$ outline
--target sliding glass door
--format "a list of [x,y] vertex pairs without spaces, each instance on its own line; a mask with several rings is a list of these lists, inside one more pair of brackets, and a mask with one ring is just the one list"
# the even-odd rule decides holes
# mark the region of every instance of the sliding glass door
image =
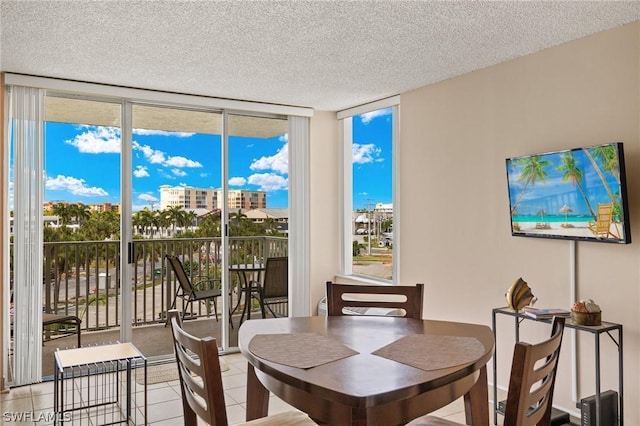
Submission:
[[[10,326],[3,331],[12,341],[5,349],[9,385],[27,384],[52,375],[54,349],[75,346],[81,333],[82,346],[132,340],[149,359],[172,356],[171,339],[164,325],[168,309],[178,309],[186,320],[184,326],[197,336],[214,336],[224,352],[237,347],[237,332],[243,320],[263,316],[258,292],[244,292],[245,285],[260,286],[269,257],[289,257],[290,236],[299,247],[296,257],[304,258],[307,249],[302,234],[296,241],[291,219],[297,214],[289,209],[291,142],[289,138],[292,117],[296,123],[309,123],[306,118],[265,112],[241,113],[190,104],[144,101],[134,98],[72,93],[66,90],[23,88],[25,119],[15,109],[9,109],[10,167],[6,182],[21,193],[11,193],[7,200],[10,207],[8,292],[24,302],[12,304]],[[166,261],[166,255],[176,256],[189,282],[219,292],[218,297],[195,301],[185,295],[185,285]],[[288,295],[294,298],[307,292],[306,263],[291,262],[289,269],[298,285]],[[82,326],[58,323],[44,328],[41,313],[77,317]],[[284,301],[267,315],[308,314],[307,303],[298,308]],[[297,128],[299,164],[305,164],[308,125]],[[35,367],[26,376],[16,379],[17,359],[28,359]],[[306,198],[299,197],[294,209],[299,214]],[[13,292],[22,283],[33,283],[24,291]],[[23,120],[24,130],[20,136],[18,120]],[[247,271],[239,273],[237,265],[246,265]]]
[[[132,214],[131,229],[133,253],[130,263],[133,269],[132,305],[134,324],[140,325],[157,323],[165,320],[167,310],[174,308],[181,312],[184,318],[199,321],[185,321],[185,328],[198,337],[213,336],[221,345],[225,323],[221,320],[229,302],[223,297],[192,301],[179,277],[165,259],[166,255],[176,256],[184,270],[186,279],[200,291],[219,290],[221,295],[228,294],[221,269],[222,239],[221,218],[216,194],[222,183],[222,112],[181,108],[134,104],[132,110],[132,183],[131,198]],[[173,349],[164,328],[139,326],[133,328],[132,341],[138,348],[145,348],[145,355],[152,358],[173,355]]]

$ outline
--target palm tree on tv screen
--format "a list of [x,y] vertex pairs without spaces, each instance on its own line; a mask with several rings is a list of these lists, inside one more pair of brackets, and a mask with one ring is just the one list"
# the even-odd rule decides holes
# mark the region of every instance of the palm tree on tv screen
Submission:
[[561,157],[561,165],[556,170],[563,173],[562,178],[562,182],[569,182],[578,188],[590,212],[591,216],[595,217],[595,214],[587,196],[582,186],[583,176],[583,172],[577,165],[573,152],[564,152]]
[[[583,148],[583,151],[599,177],[611,201],[618,210],[620,209],[618,197],[614,194],[606,180],[603,171],[608,173],[614,177],[619,186],[620,182],[618,159],[615,145],[607,145],[590,148]],[[602,169],[598,164],[597,160],[599,160],[602,165]]]
[[544,183],[548,175],[544,169],[553,165],[552,161],[542,159],[542,156],[538,155],[534,155],[529,157],[515,160],[515,164],[523,167],[518,181],[526,183],[511,209],[511,215],[515,214],[518,205],[529,187],[529,186],[533,187],[537,182]]

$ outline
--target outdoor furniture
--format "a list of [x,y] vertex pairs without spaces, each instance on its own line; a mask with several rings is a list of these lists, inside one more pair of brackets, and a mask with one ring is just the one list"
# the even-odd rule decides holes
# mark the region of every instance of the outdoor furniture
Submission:
[[381,316],[315,316],[261,319],[244,322],[239,331],[239,348],[249,363],[247,371],[247,421],[267,415],[270,392],[294,407],[305,412],[318,423],[333,425],[361,425],[396,426],[432,412],[464,396],[467,404],[467,423],[475,425],[488,425],[489,409],[486,365],[493,355],[494,337],[491,328],[485,325]]
[[[554,317],[550,339],[537,344],[530,344],[522,342],[516,342],[514,351],[503,426],[523,426],[546,425],[550,424],[553,395],[557,366],[562,340],[565,321],[564,317]],[[434,416],[427,416],[410,423],[411,426],[459,426],[459,424]]]
[[42,315],[43,329],[46,333],[46,328],[50,326],[55,324],[66,325],[70,325],[75,326],[75,331],[71,330],[70,331],[67,327],[66,331],[77,334],[77,347],[80,348],[81,346],[81,324],[82,320],[78,317],[74,315],[55,314],[49,313],[43,313]]
[[269,257],[266,262],[263,284],[258,286],[259,290],[259,300],[263,318],[266,318],[266,309],[268,309],[274,317],[278,316],[271,307],[271,305],[283,304],[288,302],[288,257]]
[[[190,426],[198,424],[198,418],[212,425],[227,426],[228,424],[217,342],[213,337],[198,338],[189,334],[183,330],[180,316],[175,309],[168,312],[168,320],[171,325],[175,352],[179,374],[185,426]],[[255,426],[272,426],[316,425],[305,413],[297,411],[290,411],[261,419],[249,424]]]
[[[232,310],[230,316],[232,316],[238,308],[242,301],[242,297],[244,296],[244,302],[243,309],[240,320],[240,324],[241,324],[246,313],[247,319],[250,319],[251,311],[251,300],[254,298],[259,301],[259,295],[261,290],[260,285],[260,275],[265,269],[265,263],[244,263],[242,264],[233,264],[229,265],[230,272],[237,272],[239,279],[238,299],[236,305]],[[247,275],[247,273],[259,275],[257,280],[250,280]]]
[[604,204],[600,203],[598,206],[596,221],[588,223],[589,228],[593,233],[595,237],[600,238],[607,238],[611,237],[614,238],[619,239],[620,237],[611,232],[611,225],[613,222],[613,203],[608,203]]
[[[367,310],[366,315],[376,314],[369,308],[381,308],[385,310],[383,315],[389,315],[421,319],[422,315],[424,284],[417,284],[413,286],[354,285],[348,284],[340,284],[326,281],[327,311],[328,316],[351,315],[358,315],[363,310]],[[390,314],[388,310],[395,311]]]
[[[205,279],[192,283],[185,271],[183,264],[177,256],[167,254],[165,257],[168,263],[171,267],[177,279],[179,285],[177,286],[175,295],[170,309],[175,309],[177,298],[180,297],[185,301],[184,310],[186,312],[189,306],[194,302],[198,302],[202,301],[206,302],[207,314],[209,314],[209,300],[213,304],[216,321],[218,320],[217,305],[217,297],[221,297],[221,289],[216,287],[220,284],[220,279]],[[215,283],[216,288],[209,288],[210,283]],[[208,288],[200,288],[204,284],[209,284]]]

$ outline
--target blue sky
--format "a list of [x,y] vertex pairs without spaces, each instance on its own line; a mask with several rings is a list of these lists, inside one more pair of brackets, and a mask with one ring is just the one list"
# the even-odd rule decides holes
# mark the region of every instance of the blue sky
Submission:
[[[86,203],[120,202],[120,130],[116,128],[66,124],[49,122],[45,128],[45,201],[65,201]],[[191,133],[173,133],[136,129],[133,136],[133,211],[148,207],[159,208],[159,187],[162,185],[221,188],[221,140],[220,136]],[[391,109],[386,109],[355,117],[353,121],[353,146],[354,208],[363,208],[368,203],[391,203]],[[267,207],[281,208],[288,206],[288,141],[287,134],[268,139],[243,137],[230,137],[229,150],[229,183],[231,189],[263,190],[267,192]]]
[[390,107],[354,117],[352,125],[353,131],[353,209],[367,208],[368,203],[372,209],[377,203],[392,204],[392,111]]
[[[565,205],[572,209],[571,215],[589,215],[590,212],[584,199],[578,188],[571,183],[562,181],[563,172],[556,170],[561,163],[562,152],[540,155],[541,159],[551,161],[553,165],[544,169],[548,175],[543,183],[539,182],[533,186],[529,186],[519,203],[517,209],[518,213],[524,215],[536,214],[538,210],[543,209],[549,214],[562,214],[558,211]],[[582,150],[578,149],[573,151],[576,164],[583,172],[582,186],[593,209],[597,209],[597,204],[611,202],[609,197],[600,178]],[[511,208],[522,192],[526,183],[519,180],[523,168],[509,158],[507,165]],[[615,177],[608,173],[604,175],[609,186],[615,195],[620,191],[620,187]]]

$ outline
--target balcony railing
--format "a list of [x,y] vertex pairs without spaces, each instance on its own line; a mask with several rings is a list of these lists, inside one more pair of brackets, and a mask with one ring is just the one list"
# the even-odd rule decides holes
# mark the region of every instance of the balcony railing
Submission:
[[[82,320],[82,331],[90,331],[120,327],[120,300],[121,296],[120,241],[44,242],[44,254],[43,305],[46,312],[78,315]],[[195,282],[201,279],[218,280],[222,278],[221,264],[222,242],[220,238],[176,238],[172,239],[142,239],[133,241],[133,275],[132,284],[133,326],[152,324],[163,320],[165,313],[172,303],[178,283],[165,264],[164,254],[176,254],[182,261],[186,271]],[[259,263],[270,257],[287,255],[287,237],[229,237],[229,264],[248,263]],[[202,304],[192,304],[190,315],[208,316],[207,308]],[[238,275],[229,273],[230,287],[235,290],[235,299],[229,303],[237,302]],[[177,309],[183,308],[179,298]],[[220,297],[218,312],[222,312]]]

